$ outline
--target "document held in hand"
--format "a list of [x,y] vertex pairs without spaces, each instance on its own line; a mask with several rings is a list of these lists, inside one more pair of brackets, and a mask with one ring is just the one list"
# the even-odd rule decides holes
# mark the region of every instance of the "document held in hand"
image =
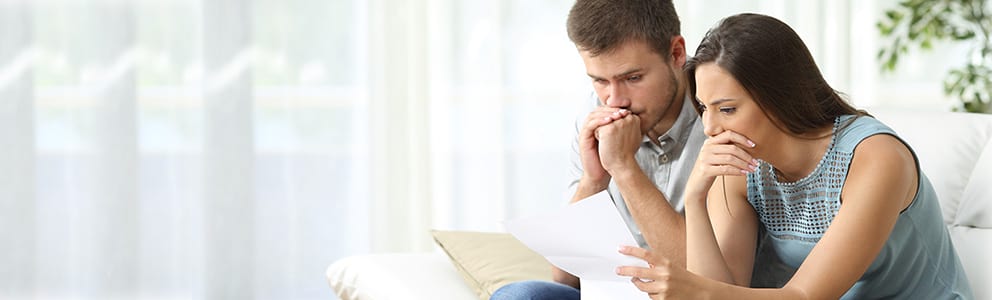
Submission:
[[622,245],[638,246],[633,236],[624,222],[608,193],[603,191],[561,209],[543,214],[505,221],[506,230],[531,249],[545,257],[551,264],[580,278],[584,300],[594,289],[597,294],[609,295],[610,299],[623,299],[627,296],[639,298],[647,298],[646,294],[640,291],[630,282],[631,278],[616,275],[616,268],[620,266],[638,266],[647,267],[647,263],[639,259],[618,253],[618,247]]

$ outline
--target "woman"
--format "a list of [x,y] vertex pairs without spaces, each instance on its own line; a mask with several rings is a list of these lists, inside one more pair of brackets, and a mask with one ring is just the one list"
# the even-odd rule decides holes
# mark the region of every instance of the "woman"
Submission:
[[[687,228],[687,269],[679,269],[666,259],[641,248],[622,247],[620,252],[649,261],[650,268],[626,266],[617,269],[619,275],[634,277],[632,283],[655,298],[677,298],[688,294],[691,298],[740,299],[864,299],[881,298],[944,299],[973,298],[968,283],[943,222],[933,187],[922,173],[913,151],[888,127],[848,104],[825,82],[805,45],[794,31],[781,21],[764,15],[742,14],[726,18],[708,32],[685,68],[692,96],[697,100],[708,137],[687,183],[684,200]],[[784,286],[776,289],[749,289],[759,227],[768,232],[770,242],[782,262],[798,270]]]

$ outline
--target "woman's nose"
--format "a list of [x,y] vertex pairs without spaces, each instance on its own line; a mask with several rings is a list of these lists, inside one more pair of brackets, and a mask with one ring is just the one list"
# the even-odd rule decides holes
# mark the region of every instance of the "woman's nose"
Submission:
[[722,133],[723,129],[715,118],[709,117],[710,113],[703,111],[702,118],[704,126],[704,134],[711,137]]

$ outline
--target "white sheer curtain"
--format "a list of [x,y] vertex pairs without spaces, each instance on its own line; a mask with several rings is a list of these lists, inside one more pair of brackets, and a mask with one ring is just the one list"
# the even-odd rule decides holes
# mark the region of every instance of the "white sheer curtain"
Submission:
[[[0,228],[0,298],[77,299],[325,299],[332,296],[323,278],[324,267],[338,258],[359,253],[432,250],[429,228],[498,231],[502,220],[563,205],[573,118],[586,104],[591,91],[580,60],[565,33],[565,19],[572,1],[347,0],[0,0]],[[879,77],[875,61],[874,19],[893,1],[734,1],[676,0],[691,53],[705,30],[722,17],[747,10],[772,14],[792,24],[809,44],[829,80],[861,105],[901,105],[902,98],[880,97],[926,81],[938,96],[940,73],[926,63],[909,64],[907,76]]]
[[355,24],[363,23],[364,3],[315,0],[266,1],[234,0],[122,1],[80,0],[76,1],[1,1],[0,11],[0,132],[5,154],[0,155],[0,249],[0,297],[18,299],[325,299],[331,294],[322,275],[328,263],[346,254],[369,250],[367,221],[369,185],[363,170],[370,164],[363,144],[365,105],[361,63],[357,63],[363,50]]
[[372,201],[372,251],[393,251],[428,250],[433,247],[428,229],[502,231],[501,221],[507,218],[565,204],[567,155],[575,112],[587,102],[590,91],[578,56],[564,32],[565,17],[571,4],[567,1],[505,1],[471,2],[449,0],[369,1],[369,69],[371,173]]
[[480,230],[501,230],[500,221],[514,216],[562,205],[571,197],[565,193],[569,149],[574,129],[573,122],[577,112],[589,103],[591,90],[579,57],[565,33],[565,21],[571,1],[528,1],[520,0],[466,4],[461,1],[438,1],[434,3],[448,9],[431,10],[437,21],[429,26],[431,46],[431,113],[432,177],[439,180],[433,184],[433,197],[438,213],[433,219],[435,227]]

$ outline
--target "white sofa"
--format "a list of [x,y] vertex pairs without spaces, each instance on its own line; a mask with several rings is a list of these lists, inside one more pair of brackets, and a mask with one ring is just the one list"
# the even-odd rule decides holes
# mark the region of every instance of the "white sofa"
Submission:
[[[937,113],[886,111],[871,111],[877,118],[890,126],[913,147],[920,159],[922,168],[931,181],[940,198],[943,214],[957,251],[964,265],[976,299],[992,299],[992,211],[992,115],[957,113]],[[477,299],[442,252],[415,254],[386,254],[349,257],[334,263],[327,269],[327,277],[332,287],[337,287],[337,294],[343,299],[383,300],[390,299]],[[349,285],[349,294],[342,294],[342,285]]]

